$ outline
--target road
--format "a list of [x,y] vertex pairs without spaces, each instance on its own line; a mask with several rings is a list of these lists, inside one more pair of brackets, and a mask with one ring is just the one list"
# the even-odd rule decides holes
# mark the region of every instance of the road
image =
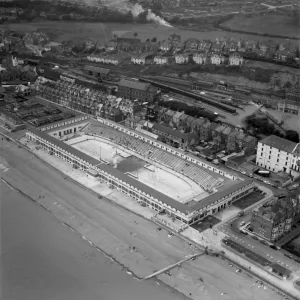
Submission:
[[[73,215],[68,215],[69,221],[75,222],[80,229],[88,235],[92,232],[96,241],[106,253],[111,254],[124,264],[130,266],[137,275],[142,276],[148,275],[155,269],[159,269],[181,260],[184,256],[194,253],[191,249],[177,237],[168,238],[168,232],[162,230],[158,232],[155,224],[105,200],[100,200],[93,194],[67,179],[62,175],[35,158],[32,154],[10,142],[1,139],[0,160],[1,167],[6,166],[1,177],[17,188],[32,196],[36,200],[48,204],[58,215],[62,214],[65,207],[74,207]],[[246,300],[253,299],[253,287],[254,279],[249,278],[245,275],[235,273],[228,264],[218,258],[204,256],[183,266],[174,276],[174,281],[170,282],[170,278],[164,278],[164,274],[159,277],[187,295],[192,292],[193,298],[202,300],[217,299],[223,291],[228,295],[227,299]],[[274,292],[267,290],[255,289],[255,296],[260,300],[281,299]],[[129,246],[135,246],[138,252],[133,254],[128,250]],[[201,276],[205,283],[205,287],[196,280]]]
[[[300,270],[300,264],[289,258],[285,256],[281,250],[274,250],[267,246],[262,244],[258,241],[253,239],[248,235],[241,234],[239,230],[241,222],[243,221],[246,223],[250,222],[251,218],[251,210],[245,210],[245,215],[242,217],[236,217],[232,220],[219,229],[230,234],[237,238],[242,245],[250,247],[254,251],[259,254],[273,261],[281,264],[287,267],[292,271],[296,272]],[[232,222],[232,226],[230,225]]]

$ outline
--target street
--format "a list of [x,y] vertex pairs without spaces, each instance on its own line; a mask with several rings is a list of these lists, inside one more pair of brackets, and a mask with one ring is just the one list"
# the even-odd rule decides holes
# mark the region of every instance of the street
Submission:
[[[244,222],[246,224],[251,221],[252,208],[251,210],[245,210],[245,215],[241,217],[236,217],[231,220],[229,220],[225,223],[219,227],[219,229],[241,244],[250,248],[255,252],[270,260],[278,263],[282,265],[295,272],[299,272],[300,268],[300,264],[289,258],[285,256],[281,250],[275,250],[261,243],[257,240],[255,240],[248,235],[246,235],[240,232],[241,223]],[[261,205],[257,203],[254,207],[258,205]]]

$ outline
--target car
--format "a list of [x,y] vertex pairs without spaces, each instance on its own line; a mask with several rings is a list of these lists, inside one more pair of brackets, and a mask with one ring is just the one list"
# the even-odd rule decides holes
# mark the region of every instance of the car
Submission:
[[289,257],[287,258],[293,259],[294,258],[293,255],[292,255],[289,253],[284,253],[284,256]]
[[245,225],[245,221],[243,221],[240,223],[240,227],[241,226]]
[[240,211],[238,214],[239,217],[244,216],[244,211]]
[[258,237],[254,236],[252,236],[252,239],[257,240],[259,240]]
[[265,245],[268,246],[269,244],[264,240],[260,240],[260,243]]
[[281,248],[275,245],[269,245],[270,248],[274,250],[278,250]]
[[245,235],[248,235],[248,233],[244,230],[240,230],[240,234],[241,233]]

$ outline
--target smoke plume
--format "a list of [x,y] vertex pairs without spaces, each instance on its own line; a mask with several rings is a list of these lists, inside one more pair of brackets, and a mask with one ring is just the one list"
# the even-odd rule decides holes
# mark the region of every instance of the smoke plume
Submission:
[[[145,12],[145,9],[139,4],[133,4],[129,2],[129,0],[97,0],[83,0],[82,2],[89,6],[96,6],[94,5],[101,6],[106,6],[112,9],[114,9],[118,11],[126,13],[131,12],[134,18],[137,18],[141,13]],[[169,27],[173,27],[170,24],[160,17],[158,16],[149,9],[147,11],[146,19],[150,22],[154,22],[161,25]]]

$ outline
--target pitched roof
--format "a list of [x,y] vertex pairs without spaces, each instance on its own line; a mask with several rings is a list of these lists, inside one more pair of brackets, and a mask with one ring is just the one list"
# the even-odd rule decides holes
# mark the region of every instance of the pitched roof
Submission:
[[292,153],[295,148],[296,148],[297,144],[293,142],[279,137],[274,135],[272,135],[260,141],[261,143],[277,149],[290,153]]
[[123,79],[119,82],[119,86],[126,87],[131,89],[135,89],[145,91],[147,91],[150,86],[150,83],[144,83],[136,81],[124,79]]
[[199,210],[206,207],[208,205],[210,205],[219,200],[223,198],[228,196],[235,191],[239,190],[239,189],[244,187],[248,185],[253,181],[249,179],[247,179],[245,180],[240,182],[226,189],[219,192],[217,192],[209,196],[198,202],[193,207],[192,206],[193,210]]
[[110,71],[110,69],[108,69],[92,66],[86,65],[84,68],[84,70],[89,71],[96,72],[102,74],[108,74]]
[[161,132],[165,133],[178,138],[187,139],[188,135],[170,127],[165,126],[160,124],[155,124],[152,128]]

